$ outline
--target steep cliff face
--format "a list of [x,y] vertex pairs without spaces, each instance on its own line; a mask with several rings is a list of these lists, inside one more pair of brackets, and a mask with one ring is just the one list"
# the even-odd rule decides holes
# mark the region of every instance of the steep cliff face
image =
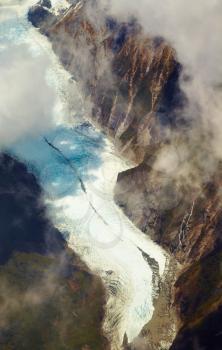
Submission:
[[116,189],[116,198],[127,214],[143,231],[151,235],[154,240],[163,246],[169,251],[182,263],[191,263],[210,253],[221,244],[221,226],[222,222],[221,199],[221,184],[220,175],[214,176],[209,182],[203,183],[201,187],[196,189],[195,185],[183,183],[177,183],[174,178],[164,173],[154,169],[148,164],[144,162],[142,164],[119,175],[118,182]]
[[[119,174],[119,182],[122,187],[118,191],[118,202],[121,203],[126,213],[138,226],[143,228],[155,240],[171,253],[181,264],[179,268],[173,267],[173,273],[169,272],[160,294],[152,320],[142,331],[140,339],[126,349],[147,349],[147,344],[151,344],[149,349],[168,349],[169,339],[167,335],[175,327],[177,335],[170,350],[178,350],[221,349],[222,342],[221,335],[221,308],[222,302],[221,265],[221,253],[222,249],[221,238],[222,219],[221,204],[221,171],[207,183],[203,185],[202,189],[196,193],[192,187],[183,192],[179,200],[177,198],[178,192],[172,179],[165,179],[160,172],[153,174],[150,168],[140,165],[137,169],[129,170],[127,174]],[[161,199],[167,197],[167,204]],[[121,185],[122,175],[124,180]],[[141,196],[137,197],[139,191]],[[144,192],[144,183],[146,188]]]
[[180,350],[191,349],[197,350],[202,349],[210,349],[217,350],[221,349],[222,340],[221,325],[221,317],[222,313],[221,309],[222,301],[221,266],[221,244],[207,256],[194,262],[181,274],[176,283],[175,301],[180,317],[180,330],[171,348],[173,350],[182,349]]
[[[100,125],[109,135],[113,137],[120,151],[138,163],[144,159],[146,145],[155,143],[160,135],[159,121],[155,113],[160,108],[164,93],[164,88],[179,68],[175,56],[175,51],[160,38],[148,38],[144,35],[141,27],[134,21],[130,23],[117,23],[114,19],[107,17],[105,22],[99,19],[105,15],[97,8],[98,22],[92,16],[92,9],[81,2],[62,13],[51,25],[51,20],[40,28],[52,39],[53,48],[60,58],[65,67],[72,73],[74,79],[78,81],[81,86],[85,96],[89,96],[92,104],[92,110],[90,114],[94,121]],[[31,12],[29,16],[31,20],[35,15]]]
[[[112,139],[120,152],[134,162],[133,168],[119,174],[115,192],[115,199],[129,218],[143,231],[148,234],[168,251],[181,265],[180,271],[169,280],[177,279],[174,289],[167,287],[168,294],[167,299],[156,307],[162,311],[156,314],[152,324],[142,331],[141,337],[147,341],[125,346],[131,349],[146,349],[152,332],[151,328],[161,323],[160,329],[151,349],[165,349],[162,343],[161,332],[174,321],[179,333],[172,346],[172,350],[187,349],[209,349],[210,339],[216,340],[214,349],[221,349],[221,329],[219,325],[214,330],[209,327],[210,323],[221,319],[222,290],[220,281],[221,267],[221,227],[222,223],[221,200],[221,164],[216,164],[210,171],[205,165],[212,162],[207,152],[207,141],[201,133],[190,135],[190,121],[184,120],[179,112],[187,100],[178,86],[182,67],[177,61],[175,51],[161,38],[147,38],[138,24],[133,20],[129,23],[120,23],[106,16],[97,9],[97,20],[93,14],[92,8],[85,3],[79,2],[54,19],[53,23],[44,23],[43,32],[48,35],[56,52],[64,65],[78,82],[84,94],[90,101],[90,116]],[[178,318],[177,322],[168,317],[170,310],[176,310]],[[165,322],[161,315],[165,313]]]

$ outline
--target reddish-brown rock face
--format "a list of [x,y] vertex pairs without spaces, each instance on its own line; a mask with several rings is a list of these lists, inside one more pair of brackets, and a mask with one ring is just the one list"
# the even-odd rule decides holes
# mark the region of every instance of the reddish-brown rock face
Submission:
[[154,170],[144,162],[142,164],[119,175],[118,182],[116,188],[116,199],[129,217],[145,232],[151,235],[153,239],[163,246],[169,251],[182,263],[191,263],[212,252],[217,247],[221,240],[222,209],[221,208],[221,182],[218,177],[214,177],[207,183],[203,183],[201,188],[197,189],[189,183],[189,186],[179,184],[172,178],[161,172]]
[[97,123],[110,135],[114,138],[119,150],[138,163],[143,160],[146,146],[156,141],[159,136],[158,123],[155,114],[160,104],[164,88],[174,71],[178,68],[175,58],[175,51],[161,39],[152,39],[145,37],[140,27],[135,23],[128,24],[124,23],[119,24],[110,19],[105,23],[99,25],[90,17],[89,8],[80,4],[70,8],[54,25],[47,29],[47,34],[51,37],[54,49],[67,69],[72,73],[74,78],[79,82],[85,95],[89,95],[92,103],[92,118]]
[[[221,206],[221,172],[220,165],[208,176],[204,176],[205,170],[197,153],[199,148],[204,150],[204,140],[192,140],[186,133],[187,127],[175,111],[183,105],[184,97],[179,88],[179,78],[181,67],[177,62],[174,50],[160,38],[147,38],[136,22],[119,24],[112,19],[105,21],[95,21],[88,7],[79,3],[55,19],[53,24],[44,29],[52,41],[53,47],[64,65],[78,82],[85,96],[89,97],[92,106],[91,117],[114,141],[119,151],[135,162],[135,167],[119,175],[115,192],[115,200],[136,225],[172,254],[182,265],[183,269],[180,273],[175,286],[174,305],[179,317],[179,327],[182,327],[173,345],[172,350],[187,349],[192,350],[204,345],[200,338],[210,321],[221,318],[222,293],[220,279],[222,211]],[[174,138],[173,148],[182,147],[190,154],[186,159],[189,169],[188,173],[179,170],[164,172],[154,166],[161,150],[172,144],[172,134]],[[98,19],[101,13],[97,10]],[[215,346],[211,349],[222,349]],[[217,335],[212,333],[215,340]],[[181,164],[182,170],[185,164]],[[156,345],[155,350],[160,348]]]

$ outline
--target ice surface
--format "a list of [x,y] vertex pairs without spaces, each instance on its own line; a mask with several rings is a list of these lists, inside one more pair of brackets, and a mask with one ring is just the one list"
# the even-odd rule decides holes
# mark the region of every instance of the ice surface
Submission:
[[[126,161],[117,155],[110,142],[95,129],[82,121],[81,125],[73,127],[67,120],[66,109],[66,102],[64,95],[69,74],[62,69],[47,40],[32,28],[21,13],[25,13],[25,5],[18,10],[19,16],[0,29],[5,32],[4,43],[8,40],[12,44],[16,45],[20,43],[17,39],[28,44],[33,55],[44,54],[51,59],[52,66],[47,76],[48,83],[56,86],[59,99],[58,106],[55,112],[56,123],[54,128],[43,135],[22,139],[11,147],[9,152],[26,163],[29,168],[39,179],[45,191],[45,201],[50,215],[55,225],[61,230],[71,246],[96,274],[100,275],[106,287],[108,297],[104,330],[111,336],[113,343],[113,349],[119,349],[125,333],[130,341],[137,336],[143,327],[149,320],[153,314],[152,291],[152,269],[143,257],[138,247],[158,262],[160,273],[163,273],[165,265],[165,257],[164,252],[130,222],[116,205],[113,200],[113,191],[118,173],[130,167]],[[45,136],[54,144],[77,169],[85,185],[87,193],[83,192],[76,175],[61,155],[47,145],[44,139]],[[23,4],[30,5],[34,1],[27,1]],[[76,90],[76,99],[80,99]],[[7,36],[7,32],[13,34]]]
[[[144,325],[151,317],[153,311],[152,296],[152,269],[144,259],[138,247],[158,262],[160,273],[163,273],[165,262],[163,251],[133,225],[115,204],[113,200],[113,190],[118,173],[128,167],[125,161],[115,154],[110,143],[106,140],[95,130],[84,124],[76,128],[64,127],[58,127],[46,136],[78,169],[79,174],[85,183],[87,195],[83,192],[75,174],[63,158],[47,145],[43,138],[24,140],[13,146],[12,151],[14,155],[25,162],[29,167],[39,178],[46,193],[46,201],[51,217],[56,225],[68,239],[69,245],[78,253],[91,269],[102,277],[108,289],[109,289],[114,277],[117,284],[117,290],[113,293],[112,287],[110,295],[110,309],[107,309],[107,317],[104,327],[108,330],[113,327],[112,332],[116,335],[117,341],[127,333],[128,339],[131,340],[136,337]],[[110,317],[112,321],[120,314],[120,319],[115,326],[111,326]],[[107,276],[106,271],[113,271],[111,275]]]

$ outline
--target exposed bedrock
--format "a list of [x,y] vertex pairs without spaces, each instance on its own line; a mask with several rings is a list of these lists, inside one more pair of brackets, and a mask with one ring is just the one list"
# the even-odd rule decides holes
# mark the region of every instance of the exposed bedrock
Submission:
[[51,2],[48,0],[41,0],[35,5],[30,8],[28,13],[28,17],[29,21],[31,21],[33,25],[34,26],[38,28],[40,27],[45,28],[45,24],[47,21],[47,25],[51,25],[56,19],[56,18],[52,12],[50,10],[51,6]]

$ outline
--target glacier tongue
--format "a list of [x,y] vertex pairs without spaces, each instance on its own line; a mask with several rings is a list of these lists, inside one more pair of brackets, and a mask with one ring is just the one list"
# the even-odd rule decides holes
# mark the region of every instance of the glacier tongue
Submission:
[[73,129],[68,126],[58,127],[47,135],[48,140],[54,140],[54,144],[78,169],[79,175],[83,179],[87,194],[82,190],[77,179],[67,163],[40,137],[36,140],[31,139],[20,142],[13,146],[12,152],[29,165],[31,169],[36,169],[46,194],[45,200],[51,217],[54,223],[65,236],[69,244],[81,257],[88,265],[92,271],[101,276],[107,291],[107,300],[106,317],[104,323],[104,330],[112,341],[114,350],[120,348],[125,332],[130,341],[139,334],[144,325],[150,320],[153,312],[153,273],[152,268],[144,258],[142,251],[157,261],[159,268],[159,274],[163,273],[165,265],[165,257],[163,251],[133,225],[116,205],[113,200],[113,191],[118,173],[130,166],[113,151],[112,145],[90,126],[84,124]]
[[[125,160],[118,156],[110,143],[99,132],[82,121],[83,125],[73,128],[64,117],[66,100],[63,93],[68,77],[67,73],[60,67],[47,40],[30,27],[25,18],[20,16],[17,24],[19,30],[21,23],[25,31],[23,31],[21,42],[25,40],[31,47],[33,55],[38,54],[38,49],[45,55],[51,59],[52,69],[48,76],[49,84],[57,84],[56,88],[58,95],[62,100],[62,106],[54,112],[57,122],[54,129],[47,133],[36,138],[26,138],[13,145],[10,150],[12,154],[25,162],[28,166],[38,177],[45,191],[45,200],[51,217],[56,226],[61,230],[71,246],[97,275],[102,276],[107,292],[106,316],[104,322],[104,329],[112,342],[112,349],[120,349],[125,332],[129,341],[133,340],[152,316],[153,310],[153,301],[152,268],[144,258],[141,251],[157,261],[160,275],[164,272],[165,264],[165,255],[162,249],[156,245],[130,222],[115,204],[113,198],[113,191],[118,173],[129,167]],[[44,141],[44,135],[56,144],[70,161],[75,163],[87,189],[87,196],[81,191],[74,175],[67,165]],[[26,14],[22,5],[17,12]],[[22,3],[28,5],[34,2],[30,0]],[[96,209],[96,213],[89,204],[91,202]]]

